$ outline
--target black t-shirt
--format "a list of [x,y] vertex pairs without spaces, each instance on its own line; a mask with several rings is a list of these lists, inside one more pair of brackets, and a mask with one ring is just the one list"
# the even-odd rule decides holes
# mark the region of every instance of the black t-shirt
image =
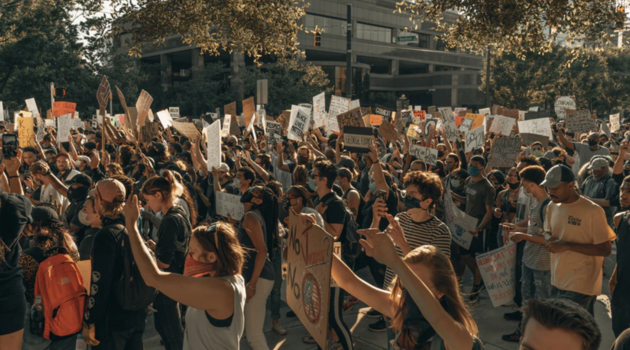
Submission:
[[625,253],[630,251],[630,223],[627,222],[630,220],[630,215],[626,214],[621,217],[618,227],[616,230],[617,238],[617,250],[618,252],[616,256],[617,268],[617,283],[612,298],[613,305],[622,306],[627,309],[630,305],[630,272],[627,270],[630,269],[630,254]]
[[0,192],[0,237],[4,243],[8,246],[9,250],[4,259],[6,264],[0,266],[0,298],[19,293],[24,293],[24,286],[22,282],[22,268],[19,264],[19,255],[21,250],[18,241],[25,226],[32,222],[31,214],[32,206],[30,201],[26,196]]
[[170,266],[166,271],[179,273],[183,273],[183,265],[185,258],[185,252],[187,251],[188,239],[191,233],[189,226],[191,224],[186,222],[188,219],[184,210],[178,206],[173,206],[165,215],[160,224],[157,234],[158,241],[156,245],[156,256],[159,261]]
[[[320,199],[316,204],[322,203],[326,208],[322,216],[325,222],[329,224],[345,224],[345,216],[347,212],[344,204],[341,198],[334,192],[330,192]],[[345,233],[342,227],[342,231],[338,241],[342,241],[345,237]]]

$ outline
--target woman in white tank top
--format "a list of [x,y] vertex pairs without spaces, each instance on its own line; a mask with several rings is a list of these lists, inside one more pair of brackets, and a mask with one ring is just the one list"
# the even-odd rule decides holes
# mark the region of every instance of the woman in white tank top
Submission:
[[211,349],[238,349],[244,328],[244,314],[246,294],[244,281],[241,275],[241,270],[244,260],[243,252],[235,230],[231,225],[219,222],[209,227],[199,227],[193,230],[183,275],[161,271],[142,240],[136,224],[139,216],[138,200],[136,195],[130,197],[124,208],[127,229],[135,261],[146,284],[155,288],[170,298],[188,306],[186,317],[187,324],[184,340],[184,349],[196,350]]

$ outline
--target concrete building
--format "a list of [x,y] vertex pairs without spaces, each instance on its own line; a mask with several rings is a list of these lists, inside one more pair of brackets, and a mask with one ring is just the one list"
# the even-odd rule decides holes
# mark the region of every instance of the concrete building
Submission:
[[[445,48],[445,44],[434,37],[439,33],[432,30],[433,24],[424,22],[411,32],[402,32],[405,27],[414,28],[408,15],[393,13],[396,8],[396,0],[310,0],[306,16],[301,19],[305,29],[322,28],[321,46],[315,47],[313,34],[299,33],[300,48],[306,53],[306,60],[320,66],[328,75],[337,92],[345,97],[347,5],[352,4],[352,45],[353,99],[359,98],[363,105],[373,104],[380,92],[395,93],[396,99],[404,93],[411,104],[426,106],[450,106],[485,107],[485,93],[478,90],[481,83],[480,72],[484,65],[484,57]],[[241,54],[223,54],[216,56],[199,55],[199,49],[185,45],[177,34],[166,39],[165,46],[145,49],[141,59],[146,62],[161,63],[170,67],[163,79],[164,88],[192,78],[196,68],[210,62],[222,62],[229,72],[234,90],[241,91],[241,96],[234,96],[237,100],[242,98],[242,89],[238,80],[239,72],[254,67],[253,60]],[[456,20],[458,13],[445,13],[446,20]],[[396,37],[415,36],[403,42],[397,42]]]

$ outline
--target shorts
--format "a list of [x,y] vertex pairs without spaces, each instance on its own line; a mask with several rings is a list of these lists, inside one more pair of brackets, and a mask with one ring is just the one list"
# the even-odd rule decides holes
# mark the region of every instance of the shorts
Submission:
[[488,234],[490,230],[486,229],[481,231],[477,237],[473,237],[469,249],[465,249],[464,247],[459,247],[460,251],[460,255],[464,256],[471,255],[476,256],[477,254],[481,254],[488,251],[488,247],[490,242],[488,242]]
[[25,295],[23,291],[6,297],[0,298],[0,336],[10,334],[22,330],[24,327],[25,312],[26,304]]

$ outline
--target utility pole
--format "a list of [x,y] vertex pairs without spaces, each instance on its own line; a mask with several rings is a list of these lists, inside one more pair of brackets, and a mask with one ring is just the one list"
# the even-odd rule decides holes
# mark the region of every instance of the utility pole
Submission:
[[54,97],[54,93],[55,89],[54,84],[53,82],[50,83],[50,87],[51,105],[51,117],[52,119],[52,115],[54,108],[54,101],[55,103]]
[[347,50],[346,73],[346,98],[352,99],[352,78],[353,74],[352,73],[352,5],[348,3],[347,8],[347,31],[346,35],[347,41]]
[[491,72],[490,59],[490,47],[488,47],[487,52],[487,56],[486,77],[486,106],[491,109],[490,100],[490,76]]

